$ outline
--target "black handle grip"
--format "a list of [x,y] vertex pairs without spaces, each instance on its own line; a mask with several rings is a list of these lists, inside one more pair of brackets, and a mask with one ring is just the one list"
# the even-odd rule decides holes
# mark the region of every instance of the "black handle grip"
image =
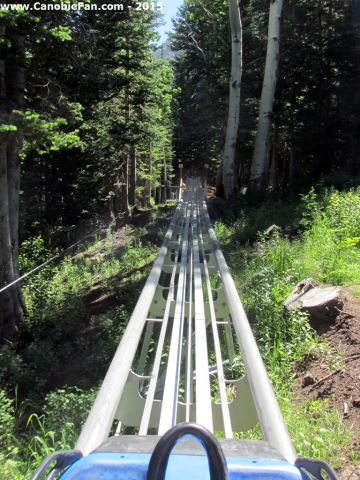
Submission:
[[[74,450],[70,451],[64,451],[56,452],[49,456],[45,459],[34,473],[30,480],[40,480],[44,479],[45,475],[48,474],[48,479],[54,478],[62,473],[74,463],[82,458],[82,453],[79,451]],[[55,463],[52,470],[49,475],[49,467]]]
[[170,455],[178,440],[185,436],[190,435],[196,438],[202,445],[208,457],[210,476],[210,480],[228,480],[228,470],[225,457],[220,445],[213,435],[204,427],[200,425],[192,423],[182,423],[172,428],[161,437],[154,450],[150,460],[147,476],[147,480],[165,480],[166,471]]
[[298,458],[295,463],[295,465],[300,471],[304,479],[329,480],[340,480],[336,473],[331,466],[321,460],[304,458]]

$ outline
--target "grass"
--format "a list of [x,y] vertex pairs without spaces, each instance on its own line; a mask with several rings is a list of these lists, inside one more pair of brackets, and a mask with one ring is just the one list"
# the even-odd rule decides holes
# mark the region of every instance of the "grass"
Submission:
[[[330,351],[327,345],[319,342],[315,332],[310,328],[306,313],[299,310],[284,313],[283,302],[298,282],[309,277],[326,284],[349,285],[357,292],[360,279],[360,188],[342,192],[330,189],[317,194],[313,189],[299,201],[285,205],[270,202],[258,209],[244,208],[227,222],[216,222],[215,229],[228,261],[270,376],[273,383],[298,454],[304,456],[321,458],[338,467],[343,464],[351,442],[351,431],[344,426],[339,412],[335,409],[330,409],[325,401],[310,401],[303,404],[296,403],[292,394],[294,383],[294,365],[320,349],[327,359],[330,368],[336,368],[344,362],[337,352]],[[360,459],[360,453],[352,452],[352,459]],[[265,233],[268,227],[277,224],[270,234]],[[250,434],[259,439],[260,432],[255,430]]]
[[[81,253],[65,259],[55,268],[47,268],[32,278],[24,290],[29,311],[22,327],[26,341],[17,352],[2,347],[0,377],[3,387],[0,392],[0,478],[26,479],[48,452],[71,447],[94,397],[94,389],[104,374],[157,251],[157,247],[147,241],[149,226],[129,234],[129,244],[117,248],[111,231]],[[317,195],[313,189],[298,202],[287,204],[269,203],[258,208],[244,208],[226,222],[217,222],[215,227],[246,309],[295,445],[299,455],[325,459],[337,467],[342,464],[351,440],[351,432],[343,425],[339,412],[329,409],[324,401],[311,401],[301,404],[293,402],[293,365],[320,348],[324,350],[332,366],[341,365],[342,359],[326,350],[326,345],[320,343],[309,325],[307,315],[298,310],[285,314],[282,303],[298,281],[309,276],[324,283],[350,285],[360,293],[360,189],[346,192],[329,190]],[[99,316],[89,314],[86,294],[95,288],[100,288],[103,294],[116,292],[117,307]],[[24,247],[22,262],[30,267],[48,254],[40,238],[31,241]],[[155,212],[149,222],[155,232],[163,233],[156,220],[162,212]],[[18,384],[21,397],[17,402],[11,398],[11,386]],[[254,427],[245,438],[261,438],[260,428]],[[278,226],[270,236],[263,232],[275,222]],[[354,461],[360,456],[354,451],[352,457]],[[81,351],[82,364],[77,361]],[[30,258],[29,252],[35,252],[34,258]]]
[[[50,453],[57,450],[73,448],[83,423],[95,397],[95,392],[107,369],[154,260],[158,249],[156,242],[161,240],[161,228],[168,223],[169,209],[154,208],[149,214],[149,221],[146,228],[126,229],[126,242],[108,229],[105,238],[97,239],[85,249],[70,257],[65,258],[55,266],[49,266],[30,278],[23,289],[28,311],[21,327],[23,337],[17,351],[1,346],[0,357],[0,477],[16,480],[29,478],[41,461]],[[22,269],[28,270],[50,255],[40,236],[24,242],[21,257]],[[115,306],[104,303],[102,313],[92,314],[89,305],[89,294],[94,291],[99,298],[115,294]]]
[[286,395],[286,397],[280,399],[280,405],[298,456],[309,458],[316,458],[324,460],[330,463],[333,468],[340,468],[347,459],[347,450],[352,440],[351,430],[345,426],[342,420],[342,415],[335,409],[331,409],[328,405],[326,400],[311,400],[299,405]]

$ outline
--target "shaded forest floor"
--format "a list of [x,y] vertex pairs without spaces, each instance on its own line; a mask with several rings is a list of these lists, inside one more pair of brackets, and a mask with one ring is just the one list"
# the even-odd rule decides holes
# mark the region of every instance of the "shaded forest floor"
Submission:
[[[106,372],[161,244],[174,210],[173,205],[166,205],[135,213],[130,222],[117,229],[110,228],[100,237],[82,247],[77,253],[65,258],[55,265],[50,265],[29,279],[23,287],[28,313],[21,326],[22,336],[16,349],[11,349],[7,346],[0,347],[0,477],[16,480],[28,479],[42,460],[52,451],[73,448],[83,423],[95,398],[96,391]],[[42,259],[38,249],[32,249],[38,253],[31,261],[39,263]],[[27,256],[34,242],[40,244],[38,237],[27,245]],[[45,259],[48,252],[44,251]]]

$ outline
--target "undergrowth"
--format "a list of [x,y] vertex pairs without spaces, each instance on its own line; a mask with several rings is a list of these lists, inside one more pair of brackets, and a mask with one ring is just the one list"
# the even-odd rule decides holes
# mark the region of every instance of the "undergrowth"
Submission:
[[[292,392],[294,381],[294,363],[324,347],[319,341],[316,334],[309,325],[307,314],[299,310],[284,312],[283,302],[298,282],[309,277],[326,284],[352,285],[354,292],[360,283],[360,188],[342,192],[331,189],[316,193],[314,189],[300,198],[300,202],[288,205],[269,203],[259,208],[243,208],[231,222],[216,222],[215,229],[223,248],[249,318],[260,349],[276,391],[295,446],[299,455],[325,459],[338,468],[344,461],[344,452],[351,442],[351,432],[343,425],[339,411],[328,409],[323,401],[309,401],[304,404],[295,403]],[[260,432],[255,429],[252,436],[259,439]],[[360,456],[355,451],[354,457]]]
[[[155,256],[157,247],[145,240],[149,232],[141,228],[129,234],[128,245],[116,246],[111,231],[81,253],[65,259],[55,267],[48,266],[26,283],[24,290],[28,311],[22,326],[23,343],[16,352],[4,346],[0,353],[0,477],[17,480],[28,478],[42,459],[55,450],[73,447],[81,426],[93,401],[97,385],[105,372]],[[293,365],[318,349],[319,345],[315,332],[309,326],[307,315],[298,310],[285,314],[282,303],[298,281],[310,276],[322,283],[352,285],[355,292],[360,284],[360,189],[342,192],[329,189],[319,194],[312,190],[297,203],[287,205],[271,203],[255,208],[243,208],[231,222],[217,222],[215,227],[246,309],[296,448],[299,455],[325,459],[338,468],[344,461],[344,452],[350,443],[351,433],[343,424],[339,413],[326,407],[324,401],[312,400],[302,404],[295,403],[292,394],[294,380]],[[24,269],[29,269],[50,255],[40,237],[25,242],[21,259]],[[91,315],[87,294],[97,287],[105,297],[115,292],[117,307],[98,315]],[[250,432],[246,432],[245,438],[260,438],[260,428],[256,427]],[[272,224],[276,224],[269,233],[265,232]],[[77,361],[79,351],[83,362]],[[154,231],[162,233],[157,226]]]
[[[146,227],[127,227],[122,235],[109,229],[103,238],[98,238],[81,251],[65,258],[56,265],[49,264],[27,280],[23,287],[27,311],[21,326],[22,336],[16,350],[8,346],[1,347],[0,354],[0,477],[16,480],[28,479],[42,460],[53,451],[73,448],[92,404],[99,384],[106,372],[157,252],[162,236],[163,223],[167,224],[169,211],[153,208]],[[34,237],[23,243],[20,258],[20,265],[23,271],[28,271],[51,256],[41,237]],[[93,312],[91,304],[93,294],[102,308]],[[115,300],[107,305],[107,298],[113,296]]]

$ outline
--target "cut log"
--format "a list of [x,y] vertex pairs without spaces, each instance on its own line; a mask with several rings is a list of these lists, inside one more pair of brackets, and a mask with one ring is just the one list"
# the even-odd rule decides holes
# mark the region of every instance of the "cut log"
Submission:
[[336,287],[330,287],[322,288],[312,279],[308,279],[299,283],[284,303],[285,310],[293,310],[297,308],[302,308],[310,314],[310,318],[314,324],[325,323],[331,323],[336,317],[343,306],[343,302],[340,295],[340,288]]

